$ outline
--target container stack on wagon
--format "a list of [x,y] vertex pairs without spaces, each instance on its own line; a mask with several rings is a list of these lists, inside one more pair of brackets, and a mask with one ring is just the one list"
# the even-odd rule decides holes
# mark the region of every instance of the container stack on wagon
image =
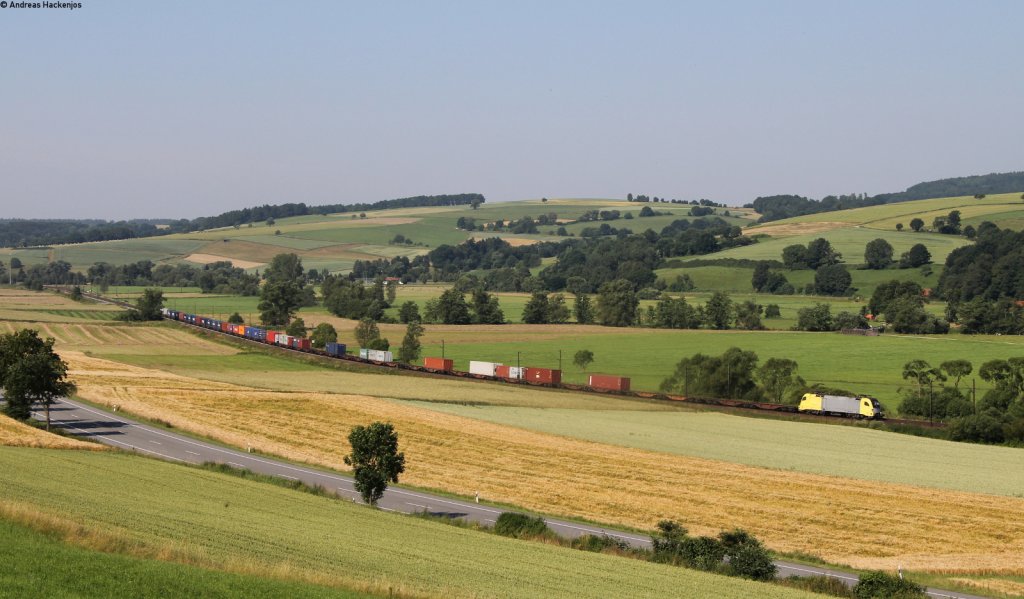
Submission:
[[332,356],[339,357],[346,355],[346,345],[344,344],[334,342],[330,342],[325,345],[325,350],[327,354]]
[[479,361],[469,361],[469,373],[473,375],[477,375],[489,377],[495,377],[498,366],[499,368],[503,364],[498,363]]
[[595,374],[589,376],[589,387],[596,389],[602,389],[623,392],[628,392],[630,389],[630,378],[610,375]]
[[432,357],[426,357],[424,360],[424,367],[431,370],[446,372],[451,372],[454,368],[454,364],[452,359]]
[[374,362],[393,362],[393,355],[391,351],[386,351],[361,348],[360,351],[360,357]]

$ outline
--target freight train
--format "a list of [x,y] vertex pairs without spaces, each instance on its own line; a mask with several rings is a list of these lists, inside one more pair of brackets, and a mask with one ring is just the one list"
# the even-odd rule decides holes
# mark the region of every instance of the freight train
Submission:
[[426,357],[423,366],[395,362],[392,352],[362,348],[350,354],[345,343],[327,343],[324,349],[313,348],[309,339],[249,325],[237,324],[166,308],[161,311],[165,318],[202,328],[247,339],[252,341],[331,358],[442,375],[551,387],[580,391],[607,393],[650,399],[677,401],[779,412],[796,412],[822,415],[880,419],[885,418],[878,400],[866,396],[846,397],[807,393],[798,406],[730,399],[689,397],[668,394],[630,390],[630,377],[599,374],[590,374],[587,385],[562,383],[562,370],[527,366],[523,367],[483,361],[469,361],[469,371],[455,371],[453,360],[446,358]]
[[[275,346],[341,359],[385,365],[400,368],[476,378],[481,378],[546,386],[561,386],[580,389],[580,386],[563,385],[561,379],[562,371],[557,369],[510,366],[498,363],[471,361],[469,372],[455,371],[453,359],[426,357],[423,366],[396,363],[392,352],[365,348],[359,348],[358,356],[348,353],[347,345],[340,343],[328,343],[323,350],[313,348],[309,339],[250,325],[238,324],[167,308],[163,308],[162,313],[165,318]],[[591,375],[587,388],[602,391],[629,391],[630,378],[608,375]]]

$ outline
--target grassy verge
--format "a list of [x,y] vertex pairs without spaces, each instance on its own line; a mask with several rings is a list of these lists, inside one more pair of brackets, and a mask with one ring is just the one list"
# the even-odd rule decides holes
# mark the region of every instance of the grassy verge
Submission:
[[172,597],[277,597],[353,599],[375,595],[333,587],[326,587],[298,581],[274,580],[258,576],[211,570],[177,563],[102,552],[63,542],[59,533],[51,529],[49,534],[0,518],[0,560],[5,565],[0,571],[0,595],[7,597],[132,597],[137,599]]

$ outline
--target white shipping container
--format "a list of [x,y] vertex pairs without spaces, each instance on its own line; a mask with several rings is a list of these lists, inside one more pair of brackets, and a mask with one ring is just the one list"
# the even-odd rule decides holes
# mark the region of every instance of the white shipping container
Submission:
[[368,350],[368,359],[379,362],[389,362],[393,361],[393,356],[392,352],[388,351],[376,350]]
[[509,367],[509,379],[524,379],[526,367]]
[[363,348],[360,348],[359,353],[360,358],[365,359],[369,359],[369,353],[371,350]]
[[502,364],[479,361],[470,361],[469,366],[469,373],[474,374],[488,376],[494,376],[497,367]]
[[290,339],[292,338],[287,335],[278,334],[275,339],[275,343],[279,345],[286,346],[291,346]]

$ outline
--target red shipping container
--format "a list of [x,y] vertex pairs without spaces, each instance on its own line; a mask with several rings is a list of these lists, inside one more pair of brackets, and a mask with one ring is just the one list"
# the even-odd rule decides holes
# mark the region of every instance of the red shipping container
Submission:
[[275,331],[269,330],[268,332],[267,330],[267,335],[266,339],[268,343],[273,344],[276,342],[277,332]]
[[303,350],[307,350],[311,349],[311,340],[307,338],[294,338],[294,347]]
[[595,374],[589,376],[589,386],[593,388],[605,389],[619,391],[629,391],[630,387],[630,378],[608,375]]
[[443,371],[449,371],[453,370],[453,360],[451,359],[431,357],[424,357],[424,365],[426,368]]
[[504,365],[497,365],[495,369],[495,377],[500,378],[510,378],[510,366]]
[[525,374],[524,379],[533,382],[539,382],[543,383],[556,384],[561,382],[561,370],[557,370],[542,368],[535,368],[527,367],[525,370]]
[[229,331],[230,323],[225,322],[221,322],[221,331],[223,332],[227,332]]

